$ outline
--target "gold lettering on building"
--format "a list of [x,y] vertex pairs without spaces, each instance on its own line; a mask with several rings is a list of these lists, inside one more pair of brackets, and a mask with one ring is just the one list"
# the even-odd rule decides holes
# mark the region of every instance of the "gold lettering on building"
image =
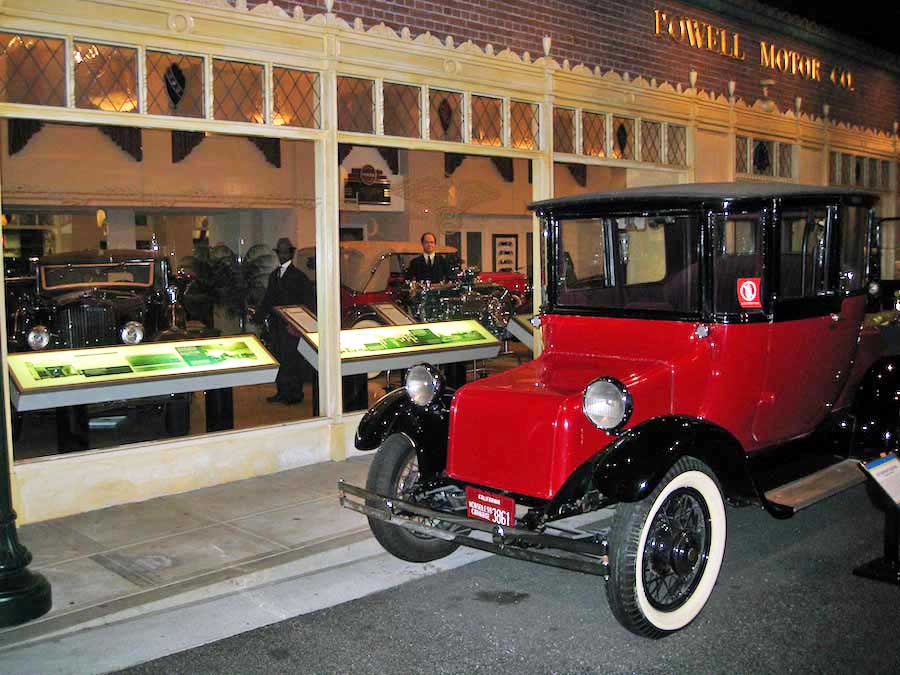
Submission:
[[802,54],[796,51],[778,47],[774,44],[770,44],[764,41],[760,41],[760,63],[762,67],[801,77],[808,80],[821,81],[821,74],[822,62],[817,58]]
[[688,17],[680,16],[671,16],[658,9],[655,12],[655,31],[657,36],[670,38],[674,41],[696,49],[712,51],[737,60],[745,60],[745,55],[741,47],[739,33],[731,32],[726,29]]

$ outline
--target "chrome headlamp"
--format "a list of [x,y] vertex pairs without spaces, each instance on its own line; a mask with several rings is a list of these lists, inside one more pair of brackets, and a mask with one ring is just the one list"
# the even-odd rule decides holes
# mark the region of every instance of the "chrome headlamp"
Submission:
[[613,432],[622,427],[628,420],[632,411],[632,401],[631,396],[624,385],[616,379],[609,377],[601,377],[589,384],[585,389],[583,397],[583,411],[586,417],[598,428],[604,431]]
[[426,364],[420,364],[409,369],[406,380],[405,387],[410,400],[417,405],[424,407],[431,403],[440,393],[443,387],[443,381],[439,372],[431,366]]
[[27,343],[30,349],[35,350],[40,350],[44,349],[49,345],[50,339],[50,333],[46,326],[40,325],[35,325],[29,332],[27,336]]
[[120,336],[122,343],[131,345],[138,344],[144,339],[144,327],[140,322],[134,321],[128,321],[122,328],[120,332]]

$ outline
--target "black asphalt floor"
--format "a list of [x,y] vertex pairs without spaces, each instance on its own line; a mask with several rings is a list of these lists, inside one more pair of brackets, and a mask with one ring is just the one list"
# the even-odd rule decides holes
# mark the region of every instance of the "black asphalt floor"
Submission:
[[884,518],[871,504],[863,485],[818,504],[787,521],[777,521],[756,508],[728,509],[728,542],[722,572],[711,599],[697,620],[683,631],[657,641],[636,637],[617,625],[607,606],[603,579],[496,557],[413,582],[355,601],[296,618],[129,669],[128,673],[443,673],[675,672],[706,673],[900,673],[900,588],[852,576],[852,568],[882,554]]

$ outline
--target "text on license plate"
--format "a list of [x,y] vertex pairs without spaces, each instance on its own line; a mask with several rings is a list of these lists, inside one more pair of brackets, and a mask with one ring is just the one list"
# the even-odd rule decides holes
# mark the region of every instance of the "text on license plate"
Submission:
[[466,486],[467,513],[469,517],[483,520],[503,526],[510,526],[514,525],[515,504],[514,499]]

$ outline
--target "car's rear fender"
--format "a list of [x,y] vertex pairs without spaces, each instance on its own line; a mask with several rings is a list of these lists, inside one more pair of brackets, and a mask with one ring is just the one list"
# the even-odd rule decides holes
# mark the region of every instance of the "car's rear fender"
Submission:
[[692,456],[705,463],[717,476],[727,497],[735,501],[757,500],[758,496],[748,469],[746,456],[742,447],[735,437],[725,429],[705,420],[686,416],[656,417],[630,429],[591,460],[593,485],[608,501],[629,502],[641,500],[652,492],[672,465],[682,457]]
[[355,439],[355,448],[366,451],[377,449],[390,434],[401,433],[408,437],[416,449],[420,475],[426,481],[439,476],[446,466],[449,428],[449,413],[453,390],[446,389],[438,399],[427,407],[418,406],[410,400],[405,388],[399,388],[385,395],[364,415],[358,427]]

